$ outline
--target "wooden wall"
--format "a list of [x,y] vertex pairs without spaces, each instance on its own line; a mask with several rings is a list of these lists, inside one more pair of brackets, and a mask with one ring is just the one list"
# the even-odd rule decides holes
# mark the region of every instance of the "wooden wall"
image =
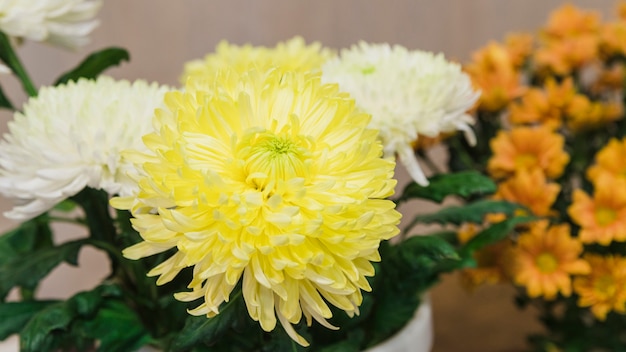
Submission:
[[[548,12],[562,4],[558,0],[280,0],[106,0],[100,13],[101,25],[93,34],[91,44],[74,54],[36,43],[27,43],[18,51],[38,85],[50,84],[59,73],[72,67],[90,51],[109,46],[120,46],[131,50],[131,62],[109,71],[110,75],[120,78],[135,79],[139,78],[176,85],[184,62],[204,56],[222,39],[239,44],[271,45],[296,35],[302,35],[307,41],[320,41],[331,48],[343,48],[359,41],[396,43],[414,49],[442,52],[448,57],[462,61],[467,60],[471,52],[488,41],[501,39],[509,31],[532,31],[546,21]],[[524,346],[524,334],[537,328],[533,319],[533,312],[517,313],[512,304],[512,290],[508,287],[486,287],[469,296],[458,287],[455,276],[446,278],[432,293],[435,310],[436,341],[435,351],[516,351]],[[595,8],[609,19],[615,0],[580,0],[571,2],[585,8]],[[63,293],[70,284],[58,282],[71,280],[74,274],[68,275],[64,268],[46,287],[54,295]],[[90,275],[92,281],[105,273],[100,269],[102,257],[89,252],[80,256],[88,270],[97,271],[99,275]],[[24,99],[16,82],[5,75],[0,81],[14,100],[20,102]],[[0,112],[0,124],[3,128],[10,116],[7,112]],[[2,229],[12,225],[7,220],[1,220]],[[78,280],[84,286],[91,285],[90,281]],[[5,210],[9,204],[5,201],[1,205]],[[400,170],[400,178],[407,179]],[[418,207],[410,211],[421,211]]]

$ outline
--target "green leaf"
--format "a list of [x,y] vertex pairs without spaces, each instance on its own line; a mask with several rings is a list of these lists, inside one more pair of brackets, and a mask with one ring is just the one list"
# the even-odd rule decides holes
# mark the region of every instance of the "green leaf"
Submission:
[[12,334],[19,333],[32,317],[33,315],[52,304],[56,303],[56,301],[25,301],[21,302],[9,302],[0,304],[0,340],[3,340]]
[[98,351],[134,351],[147,344],[152,340],[152,338],[135,312],[122,302],[115,300],[107,300],[93,318],[80,323],[80,329],[88,336],[100,341]]
[[336,343],[324,347],[319,350],[321,352],[357,352],[361,351],[361,346],[365,338],[363,330],[359,329],[354,329],[349,332],[347,338]]
[[1,86],[0,88],[0,108],[5,108],[11,110],[15,110],[15,109],[13,105],[10,101],[9,99],[4,92]]
[[409,238],[398,245],[400,254],[403,255],[408,262],[414,262],[423,257],[428,257],[429,259],[436,260],[447,258],[448,259],[460,259],[455,248],[442,237],[430,235],[424,236],[416,236]]
[[69,81],[75,81],[82,77],[90,79],[95,78],[105,70],[110,67],[118,65],[123,61],[129,61],[130,57],[129,53],[124,49],[115,47],[111,47],[93,53],[81,62],[77,67],[70,71],[65,73],[58,78],[54,84],[55,85],[66,83]]
[[32,351],[35,352],[57,350],[63,338],[67,338],[84,339],[85,335],[71,335],[69,332],[72,323],[79,319],[92,318],[97,312],[104,301],[110,298],[116,298],[122,295],[120,288],[114,285],[101,285],[90,291],[81,292],[75,295],[64,302],[58,302],[47,307],[36,313],[24,327],[21,334],[21,349],[26,352]]
[[58,342],[58,336],[52,333],[58,330],[65,330],[72,320],[74,316],[69,308],[64,303],[57,303],[42,310],[33,316],[23,329],[21,335],[21,350],[25,352],[33,351],[34,352],[54,350]]
[[84,239],[79,241],[69,242],[57,247],[49,247],[36,250],[26,256],[18,256],[0,265],[0,297],[4,297],[13,287],[18,286],[33,287],[53,269],[63,261],[73,265],[77,265],[77,258],[80,248],[85,243]]
[[496,184],[488,177],[476,171],[465,171],[461,172],[446,174],[439,174],[429,178],[429,185],[425,187],[421,186],[416,183],[412,183],[406,186],[398,202],[406,201],[410,199],[417,198],[427,199],[439,203],[443,201],[447,196],[454,195],[460,196],[466,198],[473,195],[489,194],[495,192],[497,188]]
[[463,256],[468,256],[475,251],[505,238],[514,230],[516,226],[522,224],[537,220],[539,218],[532,216],[521,216],[515,217],[494,224],[480,232],[463,246],[460,251]]
[[434,213],[424,214],[415,216],[412,222],[407,227],[407,231],[418,223],[427,223],[452,224],[459,225],[466,222],[475,223],[482,223],[485,215],[491,213],[503,213],[507,215],[511,215],[517,210],[524,210],[525,208],[517,204],[505,201],[485,200],[482,200],[460,206],[450,206],[442,209]]
[[32,97],[37,95],[37,89],[33,83],[15,51],[9,37],[4,33],[0,31],[0,60],[4,62],[9,67],[13,73],[19,80],[27,94]]
[[220,313],[212,318],[208,318],[203,316],[189,316],[183,328],[175,337],[171,346],[171,351],[185,351],[199,343],[211,344],[230,328],[237,315],[237,311],[236,307],[241,299],[241,291],[240,291],[220,308]]
[[34,246],[37,238],[37,223],[30,221],[21,224],[20,226],[5,233],[0,238],[0,266],[1,266],[22,255],[29,252]]

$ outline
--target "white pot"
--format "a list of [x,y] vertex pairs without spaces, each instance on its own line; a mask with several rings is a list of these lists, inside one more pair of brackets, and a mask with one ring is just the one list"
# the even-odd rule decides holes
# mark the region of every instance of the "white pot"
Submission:
[[[432,309],[430,300],[428,295],[425,295],[423,300],[419,308],[414,316],[405,327],[389,339],[378,345],[363,352],[430,352],[433,344],[433,330]],[[15,335],[0,343],[0,352],[14,352],[19,351],[19,337]],[[151,352],[156,350],[149,346],[140,349],[141,352]]]
[[363,352],[430,352],[432,348],[434,335],[431,303],[428,294],[426,294],[419,308],[416,312],[413,318],[409,321],[407,325],[389,339],[380,344]]

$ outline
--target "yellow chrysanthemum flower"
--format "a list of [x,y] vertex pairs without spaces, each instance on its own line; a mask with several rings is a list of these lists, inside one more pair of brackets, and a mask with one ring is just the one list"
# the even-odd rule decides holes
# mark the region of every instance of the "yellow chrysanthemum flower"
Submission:
[[526,287],[528,295],[532,298],[542,296],[548,300],[554,299],[559,292],[565,296],[571,295],[572,288],[570,275],[577,274],[585,274],[590,271],[589,264],[579,257],[583,249],[581,242],[570,235],[570,229],[568,224],[548,226],[548,221],[541,221],[532,225],[529,231],[520,235],[517,245],[512,253],[514,262],[512,275],[516,284]]
[[320,70],[323,63],[335,55],[331,50],[323,47],[317,42],[307,45],[302,37],[295,37],[285,42],[280,42],[273,49],[261,46],[253,46],[249,44],[241,46],[231,44],[226,41],[220,42],[217,46],[215,52],[207,55],[201,60],[195,60],[185,63],[184,72],[181,78],[183,85],[189,77],[209,77],[218,70],[228,67],[234,68],[240,72],[245,72],[253,66],[263,70],[272,67],[279,67],[285,71],[299,71]]
[[233,70],[220,71],[211,81],[190,81],[185,91],[166,95],[166,108],[157,112],[155,120],[156,131],[143,139],[153,154],[135,159],[143,163],[146,176],[139,183],[141,191],[136,198],[111,201],[116,208],[131,208],[134,216],[133,225],[145,241],[124,250],[125,257],[135,259],[176,248],[175,254],[148,273],[159,278],[157,284],[169,283],[184,267],[194,266],[191,292],[177,293],[176,298],[183,301],[203,300],[190,314],[215,316],[223,302],[227,301],[238,282],[242,282],[243,297],[250,315],[266,331],[274,330],[277,318],[292,338],[304,346],[308,343],[291,327],[305,316],[309,325],[313,319],[333,329],[325,319],[332,317],[329,303],[353,315],[362,301],[361,290],[371,290],[366,277],[374,275],[373,261],[380,260],[378,249],[380,242],[397,234],[400,217],[393,202],[385,199],[393,193],[396,182],[393,178],[394,161],[382,158],[382,145],[377,139],[377,131],[368,129],[369,117],[355,109],[354,101],[334,84],[321,84],[319,74],[273,70],[240,72]]
[[576,277],[573,282],[573,286],[574,290],[579,296],[577,304],[582,307],[591,307],[591,311],[598,320],[605,320],[607,315],[611,311],[615,311],[622,314],[626,314],[626,258],[617,255],[613,256],[604,256],[589,254],[583,258],[590,264],[591,271],[588,275]]

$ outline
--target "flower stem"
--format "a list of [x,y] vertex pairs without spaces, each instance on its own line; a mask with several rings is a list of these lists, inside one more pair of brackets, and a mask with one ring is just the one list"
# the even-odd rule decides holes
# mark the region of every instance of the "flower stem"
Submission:
[[26,93],[32,97],[37,96],[37,89],[33,83],[13,48],[7,35],[1,32],[0,33],[0,59],[8,65],[13,72],[19,79]]

